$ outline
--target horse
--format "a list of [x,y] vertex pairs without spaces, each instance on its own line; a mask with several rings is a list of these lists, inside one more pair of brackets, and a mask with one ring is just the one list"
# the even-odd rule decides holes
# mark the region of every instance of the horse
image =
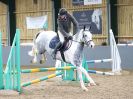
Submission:
[[[92,78],[91,78],[87,72],[82,66],[82,62],[83,50],[84,46],[89,46],[87,47],[93,48],[95,44],[94,43],[92,39],[92,35],[89,30],[84,28],[85,29],[81,29],[78,33],[73,36],[73,40],[71,40],[71,45],[68,49],[64,51],[65,60],[67,63],[71,63],[74,67],[75,65],[78,73],[78,74],[81,87],[84,91],[88,91],[88,90],[83,81],[82,74],[83,73],[87,77],[88,81],[89,81],[88,86],[91,86],[96,85]],[[54,49],[50,47],[50,42],[53,41],[51,40],[57,36],[57,33],[53,31],[42,31],[38,33],[35,37],[33,41],[33,43],[32,50],[28,53],[29,55],[34,57],[32,61],[35,63],[36,61],[37,63],[37,55],[39,54],[43,56],[44,56],[45,52],[47,51],[49,55],[52,55],[52,53]],[[62,61],[63,61],[63,59],[60,52],[58,51],[57,50],[56,59]]]

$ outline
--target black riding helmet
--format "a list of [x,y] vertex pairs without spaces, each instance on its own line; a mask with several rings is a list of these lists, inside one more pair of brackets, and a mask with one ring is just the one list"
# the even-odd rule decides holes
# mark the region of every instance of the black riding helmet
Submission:
[[61,8],[59,11],[59,15],[66,15],[67,14],[67,10],[65,8]]

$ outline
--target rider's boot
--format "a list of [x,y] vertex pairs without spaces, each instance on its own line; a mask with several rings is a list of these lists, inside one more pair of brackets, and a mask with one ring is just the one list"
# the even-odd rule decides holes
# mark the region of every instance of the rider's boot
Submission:
[[56,59],[56,56],[57,50],[62,44],[60,41],[56,46],[53,52],[52,51],[53,59]]

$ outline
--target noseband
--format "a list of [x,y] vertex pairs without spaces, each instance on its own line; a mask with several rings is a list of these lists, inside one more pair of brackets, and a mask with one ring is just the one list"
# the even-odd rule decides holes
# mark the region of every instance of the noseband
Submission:
[[83,34],[84,44],[87,44],[85,45],[90,44],[91,41],[94,41],[92,39],[87,41],[85,38],[84,33]]

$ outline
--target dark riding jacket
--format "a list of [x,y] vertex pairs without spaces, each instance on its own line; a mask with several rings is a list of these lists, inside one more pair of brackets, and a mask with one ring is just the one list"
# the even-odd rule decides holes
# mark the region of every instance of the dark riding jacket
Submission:
[[79,26],[78,23],[74,17],[68,13],[66,15],[66,19],[64,20],[60,20],[60,15],[58,15],[58,20],[57,18],[58,24],[58,30],[62,33],[64,37],[69,37],[70,35],[69,34],[71,30],[71,23],[73,23],[73,35],[75,35],[78,31]]

